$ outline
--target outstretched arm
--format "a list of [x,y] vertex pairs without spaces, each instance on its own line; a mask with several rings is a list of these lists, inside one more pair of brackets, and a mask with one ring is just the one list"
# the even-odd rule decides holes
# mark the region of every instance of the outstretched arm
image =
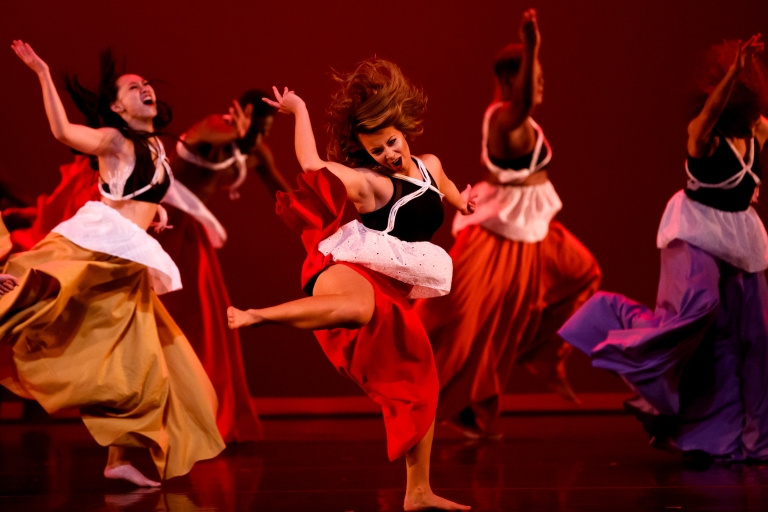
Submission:
[[229,143],[245,136],[251,126],[253,106],[248,104],[244,110],[237,100],[233,100],[233,104],[229,109],[229,116],[215,114],[209,116],[193,125],[183,136],[185,143],[192,145],[203,143],[218,145]]
[[529,116],[534,106],[535,72],[535,65],[538,60],[539,51],[541,40],[535,10],[529,9],[523,13],[521,22],[520,35],[524,47],[520,70],[515,77],[511,99],[504,107],[500,108],[495,116],[496,130],[507,132],[511,131],[522,125]]
[[767,140],[768,142],[768,120],[765,116],[761,116],[760,121],[758,127],[756,131],[756,136],[761,148],[764,148]]
[[45,108],[52,132],[56,139],[76,150],[91,155],[104,155],[118,152],[124,142],[123,136],[116,130],[111,128],[95,129],[82,125],[70,123],[49,71],[48,65],[34,52],[29,44],[16,39],[11,46],[19,58],[31,69],[36,72],[41,84]]
[[711,146],[713,130],[728,101],[739,74],[743,69],[748,58],[752,58],[764,49],[764,44],[761,40],[761,34],[753,35],[744,45],[740,43],[735,61],[721,81],[710,94],[700,114],[689,123],[688,130],[688,141],[687,146],[689,155],[696,158],[708,156]]
[[252,151],[258,160],[255,170],[267,187],[273,196],[277,191],[290,192],[291,188],[287,181],[280,171],[275,167],[274,158],[270,149],[265,143],[255,145]]
[[423,155],[421,158],[424,164],[435,179],[437,187],[445,196],[446,201],[464,215],[469,215],[475,211],[477,194],[470,191],[472,186],[468,185],[464,192],[460,192],[456,186],[447,176],[444,171],[440,160],[434,155]]
[[285,88],[282,94],[273,86],[276,102],[268,98],[262,98],[265,102],[279,109],[280,113],[295,115],[295,149],[298,161],[304,172],[315,171],[325,167],[342,181],[347,191],[348,199],[357,204],[365,203],[372,196],[373,192],[370,185],[361,172],[336,162],[330,162],[322,160],[318,153],[309,115],[304,101],[293,92]]

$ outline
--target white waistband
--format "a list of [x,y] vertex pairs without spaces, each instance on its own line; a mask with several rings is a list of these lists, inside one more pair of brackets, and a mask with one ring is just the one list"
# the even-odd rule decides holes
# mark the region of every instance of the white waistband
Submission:
[[383,232],[369,229],[355,219],[343,226],[335,233],[318,244],[318,250],[326,255],[332,254],[334,261],[343,261],[357,264],[413,286],[407,298],[424,298],[446,295],[450,291],[452,276],[452,261],[449,255],[441,248],[429,242],[405,242]]
[[466,227],[472,225],[479,225],[492,232],[510,240],[531,243],[539,242],[547,236],[550,222],[562,208],[562,203],[551,182],[528,186],[512,186],[494,185],[484,181],[473,186],[472,191],[478,194],[476,210],[473,214],[465,216],[457,213],[453,221],[452,231],[455,236]]
[[751,273],[758,272],[768,269],[768,235],[762,222],[752,206],[743,212],[728,212],[715,209],[688,198],[683,190],[679,190],[669,201],[662,217],[657,236],[657,247],[662,248],[667,247],[672,240],[680,239],[698,247],[736,267]]
[[182,288],[179,270],[169,255],[165,252],[157,241],[131,221],[112,208],[98,201],[89,201],[70,219],[59,224],[52,231],[65,237],[77,245],[86,249],[130,260],[147,266],[152,280],[152,286],[158,295]]

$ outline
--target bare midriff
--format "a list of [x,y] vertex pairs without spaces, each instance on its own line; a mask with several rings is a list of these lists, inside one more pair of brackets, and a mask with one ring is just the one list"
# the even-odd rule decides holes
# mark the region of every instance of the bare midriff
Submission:
[[488,173],[484,180],[494,185],[507,186],[531,186],[540,185],[548,181],[547,170],[541,170],[532,174],[522,182],[510,183],[500,183],[492,173]]
[[101,199],[103,203],[118,211],[121,215],[131,221],[143,230],[148,230],[157,213],[158,205],[154,203],[132,200],[126,200],[116,201],[103,197]]

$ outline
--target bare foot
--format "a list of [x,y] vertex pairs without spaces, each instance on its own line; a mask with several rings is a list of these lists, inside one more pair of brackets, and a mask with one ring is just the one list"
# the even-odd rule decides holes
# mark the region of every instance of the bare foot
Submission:
[[140,471],[130,464],[129,463],[111,467],[107,466],[104,470],[104,476],[110,479],[125,480],[133,483],[139,486],[146,487],[158,487],[161,485],[159,482],[153,481],[145,477]]
[[438,510],[471,510],[470,506],[461,505],[435,495],[431,490],[427,491],[419,489],[406,495],[403,506],[405,511]]
[[261,316],[254,314],[255,310],[249,310],[243,311],[230,306],[227,311],[228,325],[230,329],[237,329],[243,327],[258,325],[262,320]]

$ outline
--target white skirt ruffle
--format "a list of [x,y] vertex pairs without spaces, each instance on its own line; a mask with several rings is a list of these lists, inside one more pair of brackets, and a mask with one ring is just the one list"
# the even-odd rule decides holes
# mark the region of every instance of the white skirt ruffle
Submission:
[[751,207],[742,212],[727,212],[704,205],[687,197],[684,190],[680,190],[669,201],[662,218],[657,235],[657,248],[665,248],[672,240],[679,239],[685,241],[738,268],[750,273],[765,271],[768,267],[768,235],[763,224],[755,210]]
[[367,228],[356,219],[340,227],[334,234],[318,243],[318,250],[325,255],[332,255],[334,261],[342,261],[357,264],[413,286],[407,298],[425,298],[441,296],[449,293],[452,279],[452,261],[449,255],[441,248],[429,242],[405,242],[382,232]]
[[131,221],[112,208],[101,202],[89,201],[71,218],[58,225],[51,231],[63,236],[75,244],[91,251],[107,254],[140,263],[148,267],[154,291],[159,295],[182,288],[179,270],[174,262],[157,241]]
[[455,216],[452,228],[454,236],[466,227],[477,224],[494,233],[510,240],[533,243],[543,240],[549,231],[549,223],[562,208],[562,203],[551,182],[528,186],[510,186],[494,185],[483,181],[473,186],[472,191],[478,193],[476,210],[473,214],[465,216],[460,214]]

